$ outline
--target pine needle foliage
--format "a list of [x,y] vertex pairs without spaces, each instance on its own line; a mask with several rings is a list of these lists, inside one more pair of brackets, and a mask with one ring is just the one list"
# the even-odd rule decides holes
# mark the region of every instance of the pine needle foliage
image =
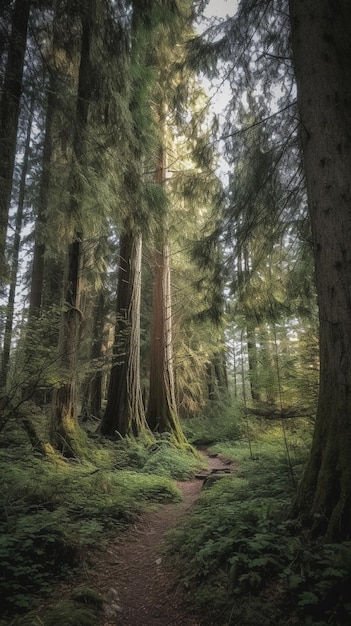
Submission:
[[[241,0],[236,8],[228,6],[227,19],[210,21],[201,37],[196,37],[189,41],[187,63],[203,72],[218,85],[226,84],[230,91],[224,124],[218,126],[217,142],[223,145],[227,169],[224,185],[224,199],[216,226],[211,233],[206,233],[195,246],[195,253],[200,266],[212,272],[214,286],[220,285],[226,293],[226,311],[253,341],[259,344],[261,328],[272,323],[284,325],[292,335],[296,317],[302,323],[312,324],[316,317],[316,304],[311,239],[308,222],[306,196],[300,161],[294,78],[289,37],[288,5],[284,0],[261,2],[254,0]],[[213,294],[212,306],[202,313],[213,316],[220,311],[220,294],[218,288]],[[250,377],[266,376],[264,372],[253,372],[251,354],[249,354]],[[309,403],[315,399],[315,392],[303,402]],[[284,376],[283,385],[288,388],[288,377]]]

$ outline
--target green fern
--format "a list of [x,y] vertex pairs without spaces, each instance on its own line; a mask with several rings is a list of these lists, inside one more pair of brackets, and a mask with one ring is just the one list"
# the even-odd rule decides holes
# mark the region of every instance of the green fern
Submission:
[[44,623],[45,626],[96,626],[97,620],[97,615],[95,611],[87,607],[82,607],[78,606],[73,602],[61,602],[49,612],[45,618]]

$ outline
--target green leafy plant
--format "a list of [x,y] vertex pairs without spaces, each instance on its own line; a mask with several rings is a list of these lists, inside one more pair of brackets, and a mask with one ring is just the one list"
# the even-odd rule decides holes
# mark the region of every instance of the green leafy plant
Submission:
[[287,585],[291,594],[299,608],[299,612],[307,624],[317,624],[324,625],[332,623],[339,624],[348,624],[351,620],[351,605],[349,601],[349,592],[351,581],[351,540],[335,544],[301,544],[295,560],[282,572],[281,577]]
[[170,445],[165,441],[160,441],[155,443],[143,468],[143,472],[153,474],[165,476],[178,480],[188,480],[193,477],[195,472],[204,464],[202,459],[190,449],[178,448]]
[[78,605],[73,602],[69,602],[62,602],[55,606],[45,617],[44,626],[96,626],[97,620],[97,614],[95,610],[88,607]]
[[[292,535],[284,518],[293,488],[286,470],[286,459],[280,454],[267,454],[262,444],[259,458],[251,459],[246,448],[244,453],[242,444],[228,444],[225,451],[231,447],[231,456],[235,459],[237,450],[241,461],[237,474],[222,478],[203,492],[190,518],[169,534],[166,553],[171,562],[180,570],[184,586],[192,589],[192,600],[198,609],[206,615],[210,622],[220,615],[222,624],[233,623],[256,625],[278,623],[284,609],[270,603],[266,597],[268,581],[279,581],[279,574],[287,564],[294,561],[300,545],[298,538]],[[289,605],[294,612],[292,599],[284,593],[284,607],[288,599]],[[222,445],[218,444],[215,449],[219,451]]]

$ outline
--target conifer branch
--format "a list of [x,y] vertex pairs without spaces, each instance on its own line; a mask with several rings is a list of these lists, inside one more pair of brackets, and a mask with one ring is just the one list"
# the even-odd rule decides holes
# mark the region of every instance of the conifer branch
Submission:
[[296,105],[296,100],[293,101],[281,109],[245,127],[235,131],[226,135],[222,135],[220,139],[227,139],[238,135],[263,124],[267,121],[273,118]]

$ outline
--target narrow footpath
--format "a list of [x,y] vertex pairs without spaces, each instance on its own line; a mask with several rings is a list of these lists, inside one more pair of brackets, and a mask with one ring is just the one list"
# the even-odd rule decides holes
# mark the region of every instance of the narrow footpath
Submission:
[[227,461],[218,456],[214,458],[207,457],[208,472],[201,473],[199,477],[187,482],[178,482],[177,484],[183,495],[183,502],[161,506],[158,510],[145,513],[137,523],[128,528],[98,559],[93,568],[95,582],[99,580],[99,588],[105,598],[103,626],[200,626],[200,621],[185,608],[190,604],[185,592],[178,584],[175,573],[169,570],[163,562],[161,553],[165,533],[175,526],[189,513],[201,490],[206,474],[227,471],[229,467]]

